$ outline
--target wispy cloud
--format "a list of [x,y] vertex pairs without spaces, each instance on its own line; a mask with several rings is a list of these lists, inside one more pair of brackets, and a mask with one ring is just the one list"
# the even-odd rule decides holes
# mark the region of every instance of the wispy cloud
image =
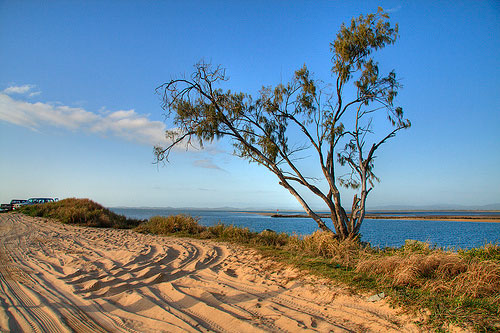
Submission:
[[218,166],[210,159],[198,159],[200,160],[195,160],[193,163],[194,166],[202,168],[218,170],[225,172],[227,172],[227,171]]
[[79,107],[72,107],[60,104],[36,102],[34,103],[11,97],[11,95],[23,95],[29,97],[31,93],[37,95],[41,92],[32,92],[34,85],[25,85],[23,86],[12,86],[0,92],[0,120],[35,130],[50,126],[76,131],[99,134],[105,136],[112,136],[125,139],[133,142],[151,145],[165,145],[167,141],[164,135],[166,127],[163,122],[150,120],[144,115],[138,114],[135,110],[101,111],[97,113],[91,112]]
[[201,188],[196,189],[199,191],[208,192],[215,192],[215,190],[213,189]]
[[402,5],[398,5],[398,6],[392,8],[386,9],[386,12],[390,13],[394,13],[399,11],[400,9],[401,11]]
[[41,94],[41,91],[34,91],[36,92],[32,92],[28,94],[28,97],[32,98],[31,97],[37,96]]
[[42,93],[39,91],[33,91],[36,87],[35,85],[31,85],[27,84],[29,85],[15,86],[11,86],[7,88],[2,91],[4,94],[11,95],[25,95],[29,97],[33,97],[38,95]]

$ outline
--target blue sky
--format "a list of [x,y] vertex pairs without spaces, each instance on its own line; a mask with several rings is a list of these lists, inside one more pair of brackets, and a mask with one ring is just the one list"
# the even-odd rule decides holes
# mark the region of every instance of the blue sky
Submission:
[[[500,4],[495,1],[421,1],[409,2],[387,1],[269,1],[0,1],[0,202],[38,196],[87,197],[108,206],[166,206],[181,207],[298,208],[296,201],[265,169],[233,157],[228,142],[216,142],[199,151],[176,150],[166,166],[153,165],[153,145],[163,141],[162,131],[173,126],[170,120],[165,121],[155,88],[169,79],[191,72],[194,64],[202,59],[225,66],[230,79],[222,88],[255,94],[262,86],[286,81],[305,63],[318,79],[331,82],[329,42],[333,41],[342,22],[349,22],[352,17],[376,11],[379,5],[389,12],[393,23],[399,23],[401,37],[396,44],[383,50],[376,57],[384,71],[395,69],[404,86],[397,99],[413,126],[381,147],[374,170],[382,180],[370,194],[367,206],[456,204],[477,206],[500,202],[500,93]],[[350,203],[352,192],[346,191],[343,200]],[[303,163],[311,171],[315,165],[312,161]]]

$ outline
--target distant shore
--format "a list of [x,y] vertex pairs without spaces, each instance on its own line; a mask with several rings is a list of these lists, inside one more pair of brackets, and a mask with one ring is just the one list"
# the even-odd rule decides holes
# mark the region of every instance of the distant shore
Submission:
[[[440,221],[471,222],[489,222],[500,223],[500,215],[430,215],[421,215],[417,216],[399,215],[388,215],[381,213],[383,214],[366,214],[364,218],[369,219],[398,220],[416,220],[423,221],[427,220]],[[311,218],[306,214],[281,214],[269,212],[255,212],[254,214],[276,218]],[[330,214],[317,214],[322,218],[330,218]]]

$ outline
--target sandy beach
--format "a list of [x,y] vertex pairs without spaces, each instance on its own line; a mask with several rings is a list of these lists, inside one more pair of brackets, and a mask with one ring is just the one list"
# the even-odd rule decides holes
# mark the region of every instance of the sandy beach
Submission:
[[275,263],[253,251],[229,244],[206,241],[145,235],[129,230],[103,229],[70,226],[42,219],[16,214],[0,214],[0,331],[5,332],[109,332],[287,332],[308,331],[327,332],[362,331],[385,332],[417,332],[419,328],[398,310],[390,307],[385,300],[369,302],[366,295],[354,296],[345,288],[328,281],[310,277],[294,269]]

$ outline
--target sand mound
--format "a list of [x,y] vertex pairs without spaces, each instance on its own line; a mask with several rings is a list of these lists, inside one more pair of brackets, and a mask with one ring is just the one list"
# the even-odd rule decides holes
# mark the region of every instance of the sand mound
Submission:
[[417,327],[400,316],[383,301],[368,302],[359,297],[349,295],[341,288],[324,281],[306,277],[296,270],[272,262],[259,256],[256,252],[232,245],[188,239],[169,238],[140,234],[129,230],[99,229],[70,226],[15,214],[0,214],[0,286],[4,293],[0,293],[0,331],[87,332],[119,331],[132,332],[183,332],[214,331],[218,332],[299,331],[339,332],[344,331],[418,331]]

